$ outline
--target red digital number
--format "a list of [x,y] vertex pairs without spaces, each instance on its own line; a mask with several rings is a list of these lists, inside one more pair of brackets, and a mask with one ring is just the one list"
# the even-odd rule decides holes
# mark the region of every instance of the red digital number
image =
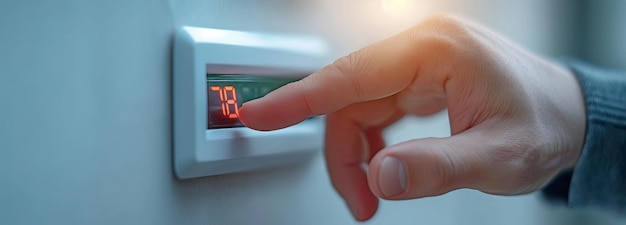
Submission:
[[215,91],[219,93],[221,104],[222,112],[225,117],[231,118],[233,119],[238,118],[238,107],[236,95],[236,89],[232,86],[226,86],[222,88],[223,87],[217,86],[211,86],[211,91]]

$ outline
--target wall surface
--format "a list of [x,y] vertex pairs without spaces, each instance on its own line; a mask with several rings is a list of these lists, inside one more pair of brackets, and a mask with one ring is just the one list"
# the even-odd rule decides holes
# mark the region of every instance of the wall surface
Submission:
[[[517,1],[512,5],[491,1],[417,1],[407,13],[396,15],[384,14],[378,0],[314,1],[270,0],[260,1],[229,0],[75,1],[0,0],[0,224],[355,224],[343,202],[331,187],[321,152],[301,165],[181,181],[173,176],[171,162],[171,40],[176,27],[186,25],[239,30],[307,34],[326,38],[335,49],[329,60],[408,27],[427,16],[440,12],[454,12],[482,22],[529,48],[546,55],[566,54],[571,51],[570,29],[563,28],[561,34],[547,31],[564,26],[569,14],[558,4],[568,1]],[[619,224],[620,220],[600,212],[569,210],[544,204],[538,196],[497,197],[470,190],[461,190],[439,197],[399,202],[383,201],[378,215],[369,224]],[[406,118],[385,133],[390,144],[419,137],[449,135],[446,113],[428,118]],[[564,18],[549,20],[556,12]],[[524,32],[534,28],[539,32]]]
[[626,39],[626,13],[623,12],[626,10],[626,1],[618,0],[607,0],[605,1],[589,1],[587,4],[588,9],[586,25],[588,30],[584,35],[585,39],[584,48],[585,59],[589,61],[603,66],[617,68],[622,70],[626,70],[626,45],[623,44]]

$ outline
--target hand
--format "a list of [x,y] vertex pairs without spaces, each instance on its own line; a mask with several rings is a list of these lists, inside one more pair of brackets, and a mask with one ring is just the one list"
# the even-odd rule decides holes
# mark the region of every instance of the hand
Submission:
[[[492,194],[511,195],[527,193],[541,188],[561,171],[574,166],[581,151],[585,128],[585,113],[582,95],[578,83],[570,71],[525,51],[482,27],[453,18],[443,16],[431,19],[411,29],[342,58],[300,81],[289,84],[257,100],[245,103],[240,110],[241,121],[251,128],[261,130],[279,129],[295,124],[311,116],[327,114],[325,150],[328,169],[334,186],[350,207],[356,219],[367,220],[376,212],[379,198],[396,200],[440,195],[456,189],[469,188]],[[418,139],[387,147],[381,135],[385,128],[407,114],[426,115],[435,113],[448,108],[451,131],[451,137]],[[362,169],[362,162],[369,163],[369,172]]]

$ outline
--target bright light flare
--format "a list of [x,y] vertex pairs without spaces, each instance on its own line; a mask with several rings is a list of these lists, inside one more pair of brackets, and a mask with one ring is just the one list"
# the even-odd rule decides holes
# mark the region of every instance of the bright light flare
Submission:
[[390,14],[400,14],[408,10],[413,4],[413,0],[382,0],[382,4],[384,11]]

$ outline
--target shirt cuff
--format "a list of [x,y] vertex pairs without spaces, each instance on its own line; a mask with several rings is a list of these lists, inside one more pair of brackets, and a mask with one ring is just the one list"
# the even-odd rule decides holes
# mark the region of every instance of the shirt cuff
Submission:
[[578,161],[573,171],[564,173],[554,180],[543,190],[543,194],[549,199],[557,201],[566,201],[570,207],[594,207],[617,211],[621,213],[626,213],[626,74],[615,71],[602,70],[580,62],[571,60],[566,63],[579,81],[585,99],[586,113],[586,133],[583,148]]

